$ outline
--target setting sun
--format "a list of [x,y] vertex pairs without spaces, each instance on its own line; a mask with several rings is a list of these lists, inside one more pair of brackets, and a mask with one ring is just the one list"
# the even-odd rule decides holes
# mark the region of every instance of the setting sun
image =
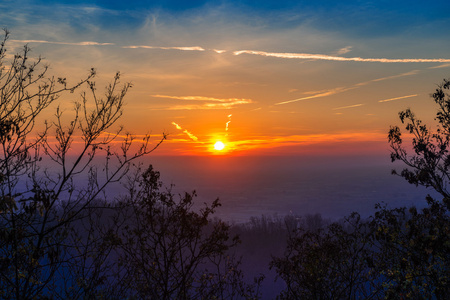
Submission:
[[220,151],[224,149],[225,148],[225,144],[223,142],[219,141],[214,144],[214,149],[218,151]]

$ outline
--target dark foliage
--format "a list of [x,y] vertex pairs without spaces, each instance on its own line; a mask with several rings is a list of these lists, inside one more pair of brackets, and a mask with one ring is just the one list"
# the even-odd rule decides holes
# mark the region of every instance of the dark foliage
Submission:
[[378,205],[376,213],[367,220],[361,220],[356,212],[342,221],[314,230],[296,229],[289,238],[286,252],[283,256],[273,258],[272,265],[288,287],[279,295],[280,299],[446,299],[450,291],[450,234],[450,196],[448,191],[450,158],[448,151],[450,140],[450,96],[446,91],[450,89],[450,81],[445,80],[431,97],[439,107],[436,117],[438,124],[435,134],[408,109],[399,113],[400,120],[412,138],[413,155],[409,155],[404,145],[400,128],[395,126],[390,129],[388,138],[392,149],[391,161],[401,161],[407,166],[398,174],[412,184],[430,187],[442,197],[441,201],[428,196],[426,200],[428,206],[420,211],[413,207],[388,209],[386,205]]
[[218,200],[196,212],[192,209],[195,193],[185,193],[178,201],[169,189],[161,191],[162,184],[159,180],[159,172],[154,171],[151,166],[147,170],[130,179],[128,187],[129,195],[122,204],[121,217],[124,221],[124,227],[119,236],[121,240],[119,262],[127,274],[125,281],[138,298],[165,299],[257,299],[257,286],[248,285],[243,282],[243,274],[238,262],[229,250],[239,243],[238,236],[230,236],[230,226],[219,220],[211,221],[211,216],[220,205]]
[[391,157],[392,161],[400,161],[404,163],[406,167],[400,173],[393,171],[394,174],[398,174],[403,177],[410,183],[416,185],[422,185],[426,187],[430,187],[437,192],[443,197],[442,202],[450,209],[450,194],[447,187],[449,183],[450,177],[449,169],[450,163],[449,147],[450,139],[450,97],[447,92],[450,88],[450,81],[444,80],[432,95],[433,100],[438,106],[437,114],[435,119],[438,121],[436,132],[433,132],[427,125],[423,124],[421,120],[416,118],[415,114],[409,109],[399,113],[399,117],[406,130],[412,137],[412,147],[414,154],[410,156],[403,145],[402,133],[398,126],[391,127],[389,134],[389,142],[392,149]]
[[276,269],[278,274],[287,283],[287,289],[281,293],[280,299],[342,299],[369,298],[378,293],[377,287],[372,284],[375,277],[369,266],[373,260],[373,254],[371,250],[371,242],[368,234],[370,230],[368,224],[360,219],[359,215],[355,213],[341,222],[335,223],[312,230],[306,230],[302,228],[295,230],[289,239],[286,254],[282,257],[274,258],[271,264]]
[[450,279],[449,275],[450,267],[450,218],[446,207],[439,203],[429,199],[431,205],[419,212],[413,207],[409,209],[404,208],[390,209],[380,207],[371,222],[374,243],[375,263],[373,270],[381,277],[384,296],[392,298],[397,295],[402,295],[406,298],[421,299],[430,299],[434,297],[438,299],[445,299],[450,291]]
[[[390,208],[379,204],[373,216],[363,221],[357,212],[337,222],[324,221],[320,215],[252,218],[248,224],[232,226],[212,217],[220,205],[218,200],[194,210],[195,192],[176,195],[161,183],[159,173],[151,167],[142,170],[136,159],[152,152],[162,140],[151,146],[148,135],[137,146],[134,137],[127,133],[117,148],[113,147],[122,135],[120,126],[114,134],[108,134],[122,115],[123,100],[131,84],[120,85],[120,74],[107,86],[103,97],[98,97],[94,81],[95,71],[91,70],[85,78],[73,84],[66,79],[50,77],[40,58],[31,60],[27,46],[8,63],[5,58],[7,40],[10,34],[6,31],[0,46],[0,298],[11,299],[256,299],[263,297],[260,288],[264,276],[257,276],[250,285],[242,269],[245,264],[237,253],[246,253],[252,263],[271,260],[270,267],[285,284],[285,289],[277,296],[281,299],[446,299],[450,291],[450,222],[449,218],[450,196],[448,191],[450,160],[448,149],[450,141],[450,81],[444,80],[432,96],[438,107],[436,118],[438,125],[434,133],[408,109],[398,115],[412,139],[413,155],[409,155],[404,145],[400,128],[394,125],[389,132],[392,161],[402,161],[407,167],[398,174],[413,184],[432,188],[442,199],[426,198],[427,207],[421,210],[414,208]],[[74,106],[74,113],[68,116],[56,105],[54,119],[37,127],[38,117],[65,93],[72,93],[84,85],[88,90]],[[106,191],[114,183],[123,183],[127,189],[125,194],[112,197]],[[245,239],[243,244],[233,232],[238,233]],[[75,149],[72,145],[77,142],[82,146]]]
[[[169,190],[162,190],[159,174],[150,167],[143,172],[133,162],[157,148],[164,138],[152,146],[147,135],[136,145],[134,137],[129,134],[121,134],[122,128],[110,134],[122,114],[123,101],[131,84],[120,85],[120,73],[116,74],[112,83],[107,86],[103,97],[98,96],[94,80],[95,71],[91,70],[87,77],[72,85],[64,78],[55,78],[47,75],[48,67],[42,65],[41,59],[31,60],[27,46],[7,65],[5,53],[9,32],[5,30],[5,35],[0,48],[0,297],[7,299],[115,299],[134,298],[157,299],[214,299],[257,298],[261,278],[251,285],[245,284],[239,262],[230,250],[239,242],[238,237],[232,238],[227,223],[209,220],[219,204],[218,200],[196,212],[193,208],[194,193],[187,193],[178,199]],[[83,86],[87,87],[89,93],[81,92],[81,101],[75,102],[73,114],[68,114],[57,105],[54,120],[37,127],[38,116],[66,92],[73,92]],[[114,183],[122,183],[128,178],[128,195],[115,199],[106,190]],[[123,138],[122,143],[115,143],[119,138]],[[81,146],[73,147],[76,142]]]

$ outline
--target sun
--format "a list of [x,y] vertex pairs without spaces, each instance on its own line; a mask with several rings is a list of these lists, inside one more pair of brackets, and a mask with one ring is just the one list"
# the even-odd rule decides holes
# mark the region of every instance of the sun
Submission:
[[217,141],[214,145],[214,149],[218,151],[220,151],[224,149],[225,148],[225,144],[222,142],[221,141]]

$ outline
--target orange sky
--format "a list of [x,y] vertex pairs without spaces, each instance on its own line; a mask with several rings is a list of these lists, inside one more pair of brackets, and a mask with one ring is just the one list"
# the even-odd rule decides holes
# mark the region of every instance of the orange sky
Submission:
[[[435,110],[429,96],[450,70],[449,40],[439,35],[441,26],[430,18],[422,18],[409,26],[390,18],[391,14],[400,14],[400,10],[382,11],[376,23],[360,15],[361,27],[346,25],[341,17],[355,13],[345,6],[329,18],[339,20],[334,26],[318,23],[322,12],[311,8],[307,19],[299,21],[303,16],[297,8],[255,12],[230,6],[203,6],[181,12],[177,10],[125,10],[94,5],[56,5],[50,9],[43,2],[32,6],[19,17],[10,6],[0,16],[12,33],[8,53],[12,53],[28,42],[36,56],[41,54],[51,66],[52,73],[75,81],[84,76],[91,67],[97,67],[99,87],[111,80],[116,71],[121,70],[123,81],[133,82],[133,86],[126,98],[127,104],[121,122],[129,132],[139,135],[150,133],[156,143],[164,132],[169,137],[155,154],[160,155],[218,155],[213,149],[214,142],[221,140],[226,144],[220,155],[275,155],[315,153],[358,153],[366,151],[383,153],[388,151],[387,134],[390,125],[398,124],[397,112],[410,106],[426,121],[431,121]],[[75,94],[61,98],[61,105],[70,111]],[[42,18],[26,18],[33,11]],[[115,27],[114,19],[122,25]],[[418,9],[410,14],[420,14]]]

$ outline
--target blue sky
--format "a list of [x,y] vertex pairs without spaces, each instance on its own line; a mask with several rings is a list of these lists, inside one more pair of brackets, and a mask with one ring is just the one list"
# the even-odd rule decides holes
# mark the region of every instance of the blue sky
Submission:
[[[401,32],[405,33],[442,34],[449,24],[448,10],[450,6],[448,1],[366,1],[254,1],[250,0],[234,1],[206,1],[202,0],[186,1],[166,0],[144,1],[110,1],[106,0],[94,1],[46,1],[6,0],[2,6],[4,10],[3,17],[7,14],[20,14],[28,18],[30,23],[37,18],[48,16],[58,19],[58,15],[68,17],[67,21],[75,20],[79,17],[91,17],[90,21],[103,26],[113,26],[117,23],[131,27],[139,27],[149,14],[159,13],[176,16],[189,14],[194,15],[202,11],[215,10],[220,18],[232,19],[234,13],[242,14],[255,17],[254,22],[263,22],[267,26],[293,26],[307,22],[315,27],[345,32],[349,34],[374,35],[391,35]],[[77,8],[81,10],[87,8],[93,8],[84,16],[80,15],[80,11],[75,15]],[[241,21],[252,23],[251,19]],[[71,11],[73,15],[67,14]]]
[[[191,22],[198,23],[204,21],[211,23],[231,22],[243,24],[252,27],[264,27],[268,29],[289,28],[304,25],[320,30],[361,39],[402,35],[410,37],[438,37],[445,38],[446,30],[450,24],[448,13],[450,1],[434,1],[425,3],[425,1],[253,1],[249,0],[235,1],[179,1],[171,0],[137,1],[47,1],[7,0],[2,3],[2,25],[12,29],[18,25],[63,22],[82,32],[94,26],[106,30],[115,29],[130,30],[142,28],[150,16],[157,16],[163,19],[192,17]],[[214,20],[205,20],[211,13],[215,16]]]

